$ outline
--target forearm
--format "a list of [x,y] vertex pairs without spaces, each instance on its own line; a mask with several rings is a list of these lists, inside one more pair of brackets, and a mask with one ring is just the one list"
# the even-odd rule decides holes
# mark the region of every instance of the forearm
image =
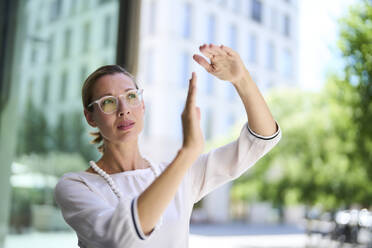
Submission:
[[164,171],[138,198],[138,213],[142,229],[145,234],[148,234],[154,227],[165,210],[166,208],[174,197],[178,189],[180,184],[186,173],[189,167],[193,164],[197,157],[184,149],[181,149],[178,153],[173,161]]
[[274,118],[273,117],[263,97],[254,81],[252,79],[248,71],[246,71],[243,78],[235,82],[232,82],[238,93],[244,105],[247,114],[249,127],[256,133],[263,136],[269,136],[275,133],[277,129]]

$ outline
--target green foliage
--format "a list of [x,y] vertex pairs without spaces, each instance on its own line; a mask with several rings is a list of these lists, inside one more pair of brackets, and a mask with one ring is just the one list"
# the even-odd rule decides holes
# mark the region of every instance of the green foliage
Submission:
[[11,207],[10,213],[9,226],[13,229],[18,233],[22,232],[23,228],[27,227],[31,225],[31,204],[43,204],[43,193],[40,189],[20,188],[12,188],[12,192]]
[[[351,92],[357,96],[352,99],[342,98],[339,100],[351,105],[353,110],[353,120],[356,126],[356,143],[358,147],[353,155],[353,159],[354,163],[362,163],[371,164],[372,160],[372,130],[371,126],[372,120],[372,33],[372,5],[371,1],[366,0],[362,0],[357,4],[351,7],[348,15],[341,20],[340,39],[338,44],[340,48],[344,62],[345,62],[344,75],[338,75],[337,80],[338,86],[343,89]],[[370,165],[367,172],[370,181],[372,179],[372,167]]]
[[45,153],[49,151],[50,147],[48,142],[48,138],[51,132],[50,128],[45,117],[41,112],[37,110],[30,98],[27,103],[27,106],[25,111],[25,115],[23,119],[19,128],[19,133],[17,145],[16,150],[17,155],[23,154],[27,154],[31,152],[40,153]]
[[328,209],[357,204],[366,207],[371,206],[372,200],[372,132],[371,124],[372,118],[372,6],[370,1],[362,0],[356,5],[351,7],[349,15],[341,20],[340,39],[339,43],[345,67],[342,73],[332,74],[328,77],[326,86],[322,93],[311,93],[292,90],[274,91],[269,98],[269,104],[274,115],[281,127],[283,136],[281,142],[255,165],[248,173],[237,180],[232,191],[232,199],[255,200],[265,200],[270,201],[277,206],[301,203],[312,205],[318,204]]
[[354,142],[355,132],[351,115],[352,111],[350,106],[340,104],[334,95],[339,93],[332,81],[323,93],[310,93],[293,90],[286,90],[273,92],[268,99],[273,113],[281,127],[283,137],[279,144],[265,156],[245,175],[238,179],[235,183],[232,193],[233,198],[248,200],[258,200],[271,201],[275,206],[288,205],[302,203],[309,205],[321,204],[324,208],[333,208],[354,203],[359,203],[363,205],[368,205],[371,194],[371,183],[368,179],[366,172],[366,166],[355,166],[350,157],[357,147]]
[[[83,117],[81,112],[71,112],[62,114],[55,127],[49,125],[43,112],[35,107],[31,100],[30,102],[29,100],[25,113],[24,119],[23,119],[19,129],[19,133],[17,145],[17,156],[34,153],[39,154],[46,154],[52,152],[79,153],[84,157],[85,161],[88,161],[97,157],[98,153],[95,147],[84,140],[84,135],[87,131],[83,124]],[[68,120],[64,117],[68,115]]]

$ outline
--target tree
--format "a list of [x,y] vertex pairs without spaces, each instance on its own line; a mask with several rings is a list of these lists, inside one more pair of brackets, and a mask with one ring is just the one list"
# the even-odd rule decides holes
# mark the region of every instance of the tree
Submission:
[[[84,135],[87,131],[83,123],[83,118],[81,112],[72,112],[62,115],[56,126],[51,126],[48,122],[43,112],[36,108],[32,101],[29,99],[25,112],[23,121],[19,128],[19,132],[17,146],[17,156],[34,153],[42,155],[52,152],[80,153],[86,161],[97,158],[98,153],[95,147],[87,142],[84,141]],[[63,116],[68,116],[68,122]]]
[[269,104],[275,117],[281,126],[283,134],[281,142],[250,171],[236,182],[233,189],[233,198],[263,200],[267,200],[278,206],[299,203],[310,205],[320,204],[327,209],[332,209],[340,207],[347,207],[354,203],[368,208],[372,201],[372,136],[372,84],[371,80],[372,70],[372,10],[371,1],[362,0],[356,5],[351,7],[348,15],[341,20],[340,39],[339,43],[345,67],[342,73],[333,73],[328,77],[326,86],[322,93],[309,93],[297,91],[290,91],[274,92],[269,98]]
[[340,97],[340,101],[346,102],[352,106],[353,112],[353,120],[356,125],[356,142],[358,149],[356,149],[352,155],[353,162],[359,164],[366,164],[369,180],[372,180],[372,167],[367,165],[372,164],[372,130],[371,126],[372,120],[372,2],[367,0],[360,0],[356,5],[351,7],[348,15],[341,20],[340,25],[340,39],[338,44],[340,48],[343,60],[345,64],[344,69],[344,75],[339,75],[335,77],[341,91],[347,91],[355,93],[355,97],[349,99]]
[[350,154],[357,148],[354,142],[356,133],[352,119],[352,107],[339,103],[335,95],[339,92],[335,82],[330,82],[322,93],[311,93],[294,90],[286,90],[273,92],[269,98],[269,104],[274,115],[281,127],[283,137],[279,144],[265,156],[247,173],[236,181],[233,190],[233,198],[237,199],[270,201],[277,207],[300,203],[311,205],[319,204],[328,209],[359,203],[364,206],[368,206],[371,193],[372,184],[368,179],[365,166],[355,166],[350,158]]
[[50,128],[45,117],[43,113],[37,109],[29,97],[23,121],[19,127],[18,135],[18,139],[16,151],[17,156],[20,156],[22,154],[28,154],[32,152],[43,154],[49,152],[50,148],[48,141],[48,137],[50,133]]

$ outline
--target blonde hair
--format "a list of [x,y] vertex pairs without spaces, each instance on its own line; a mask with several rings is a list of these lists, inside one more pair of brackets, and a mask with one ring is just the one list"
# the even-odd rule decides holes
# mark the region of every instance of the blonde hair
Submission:
[[[106,65],[100,67],[88,76],[84,83],[82,87],[82,101],[84,109],[90,112],[93,112],[93,106],[87,107],[92,101],[93,87],[98,80],[100,78],[106,75],[112,75],[117,73],[121,73],[127,76],[132,80],[135,85],[136,89],[139,89],[138,83],[134,76],[127,71],[122,67],[118,65]],[[94,144],[99,144],[103,141],[103,137],[99,130],[96,132],[89,132],[90,135],[94,136],[94,139],[89,143]],[[97,147],[98,151],[103,154],[104,152],[104,145],[103,143]]]

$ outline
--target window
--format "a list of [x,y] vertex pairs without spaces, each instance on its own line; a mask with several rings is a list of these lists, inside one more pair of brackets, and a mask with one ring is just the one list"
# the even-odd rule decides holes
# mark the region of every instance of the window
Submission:
[[71,36],[71,31],[70,29],[66,29],[65,31],[64,38],[64,56],[65,58],[69,57],[70,53]]
[[257,63],[257,37],[255,35],[251,34],[249,36],[249,48],[248,61],[252,63]]
[[31,63],[33,64],[37,62],[37,49],[34,45],[31,50],[30,59]]
[[215,43],[216,37],[216,19],[214,15],[213,14],[209,14],[207,18],[207,42],[210,43]]
[[80,76],[80,80],[82,84],[83,84],[85,80],[88,75],[87,74],[87,69],[86,65],[83,65],[81,68]]
[[231,24],[229,28],[229,45],[232,49],[237,50],[237,29],[235,25],[233,24]]
[[156,29],[156,16],[157,8],[155,0],[154,0],[150,3],[149,8],[150,8],[149,10],[150,12],[148,22],[149,20],[148,27],[148,33],[149,35],[153,35],[155,33]]
[[55,38],[54,34],[51,34],[49,38],[49,40],[47,46],[47,57],[46,59],[48,63],[52,61],[53,59],[54,43]]
[[106,15],[104,19],[104,27],[103,25],[104,32],[103,43],[103,47],[108,48],[110,46],[111,42],[111,38],[112,22],[112,16],[110,15]]
[[278,16],[278,14],[275,8],[271,8],[270,11],[270,28],[273,30],[277,30]]
[[184,3],[182,12],[183,12],[181,16],[182,20],[182,38],[187,39],[189,39],[191,36],[191,31],[192,13],[192,7],[190,3]]
[[67,93],[67,89],[68,81],[67,83],[68,77],[67,79],[67,74],[65,71],[62,73],[61,80],[61,84],[60,99],[61,101],[65,101],[66,99]]
[[42,26],[42,20],[40,16],[39,18],[37,18],[35,25],[35,31],[38,31],[36,32],[40,31],[40,30]]
[[90,48],[90,39],[91,31],[91,27],[90,22],[89,24],[88,22],[84,24],[83,29],[83,49],[82,49],[84,53],[88,52]]
[[260,24],[262,21],[262,5],[261,1],[257,0],[251,0],[251,18],[255,21],[259,22]]
[[266,68],[272,70],[276,69],[275,68],[275,49],[274,44],[270,41],[268,41],[266,47]]
[[238,13],[240,12],[241,4],[240,0],[233,0],[232,3],[232,8],[233,12]]
[[73,15],[77,13],[77,7],[78,1],[74,0],[76,1],[73,0],[71,1],[70,2],[70,15]]
[[49,75],[45,75],[44,78],[43,96],[43,103],[45,104],[49,102],[49,97],[50,83],[50,79]]
[[62,0],[55,0],[51,2],[50,11],[50,20],[53,21],[57,20],[60,17],[62,9]]
[[190,72],[190,64],[189,66],[190,61],[190,57],[188,53],[187,52],[183,52],[181,55],[181,80],[180,85],[182,88],[186,88],[188,87],[188,83],[191,76],[189,72]]
[[287,49],[283,49],[282,52],[281,71],[282,75],[288,78],[290,78],[292,75],[292,57],[291,52]]
[[287,37],[290,37],[291,22],[290,17],[291,16],[285,15],[284,14],[283,21],[283,35]]

